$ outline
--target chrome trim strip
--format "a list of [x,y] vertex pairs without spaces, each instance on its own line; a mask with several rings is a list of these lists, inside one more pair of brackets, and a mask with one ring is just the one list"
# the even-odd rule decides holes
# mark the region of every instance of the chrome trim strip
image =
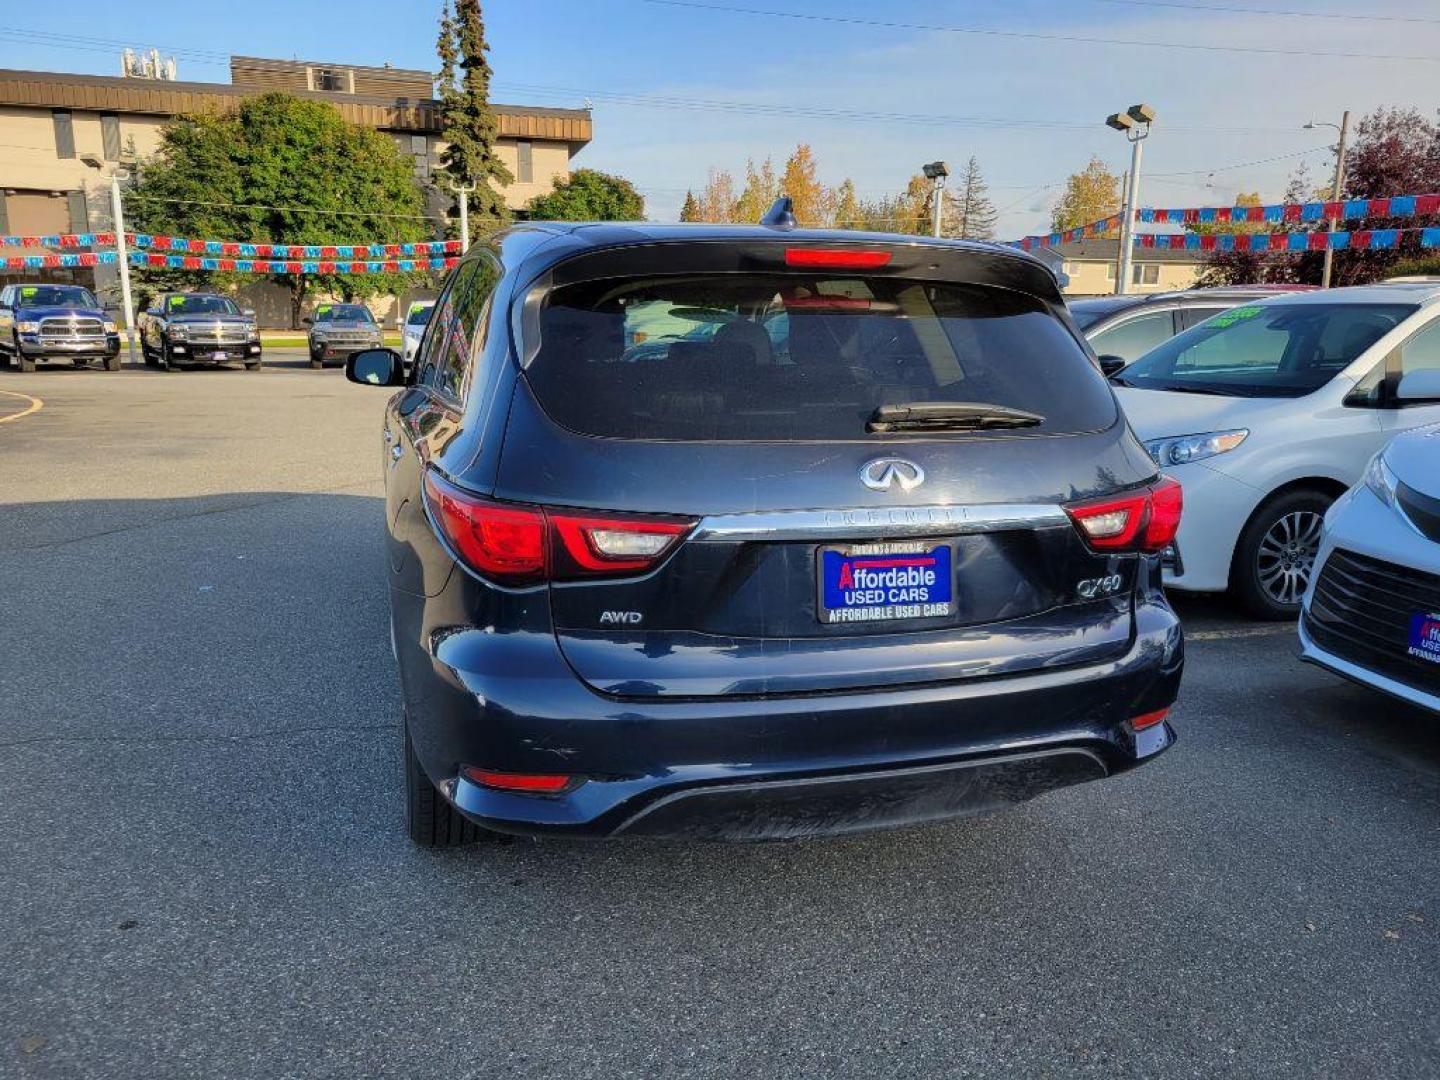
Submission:
[[968,506],[915,506],[782,511],[713,515],[702,519],[691,537],[696,540],[765,541],[825,539],[832,537],[891,537],[962,534],[1065,525],[1070,521],[1063,509],[1054,504],[985,504]]

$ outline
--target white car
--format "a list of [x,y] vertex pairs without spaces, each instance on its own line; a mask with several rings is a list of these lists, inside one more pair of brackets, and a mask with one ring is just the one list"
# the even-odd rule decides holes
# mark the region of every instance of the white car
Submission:
[[[1331,507],[1318,560],[1319,572],[1306,597],[1300,632],[1303,659],[1440,714],[1440,425],[1403,434],[1372,460],[1364,479]],[[1440,398],[1440,369],[1408,376],[1401,391]]]
[[402,328],[402,361],[406,368],[410,366],[417,351],[435,304],[434,300],[414,301],[407,311]]
[[1371,457],[1396,433],[1440,420],[1440,400],[1420,399],[1401,385],[1404,375],[1440,368],[1440,284],[1391,284],[1284,295],[1233,308],[1151,350],[1112,379],[1130,422],[1162,469],[1183,483],[1186,512],[1175,543],[1166,560],[1165,584],[1178,590],[1230,591],[1251,613],[1264,618],[1295,618],[1310,580],[1327,507],[1358,480]]

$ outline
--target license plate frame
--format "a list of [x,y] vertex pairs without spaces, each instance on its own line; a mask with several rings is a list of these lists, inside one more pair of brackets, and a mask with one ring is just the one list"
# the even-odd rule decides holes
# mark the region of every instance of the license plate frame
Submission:
[[223,361],[229,358],[228,352],[223,349],[212,351],[210,359],[214,361]]
[[1407,655],[1414,659],[1433,664],[1440,665],[1440,612],[1423,611],[1412,614],[1408,638]]
[[[954,616],[956,609],[955,545],[952,539],[929,538],[921,540],[901,540],[819,546],[815,557],[817,621],[826,626],[859,625],[918,620],[943,620]],[[843,570],[848,562],[849,575]]]

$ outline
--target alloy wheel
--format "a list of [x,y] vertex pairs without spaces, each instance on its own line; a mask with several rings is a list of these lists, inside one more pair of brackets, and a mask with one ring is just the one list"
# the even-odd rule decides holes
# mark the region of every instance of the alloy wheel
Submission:
[[1298,510],[1283,515],[1273,523],[1260,542],[1256,558],[1257,575],[1262,589],[1276,603],[1294,606],[1299,605],[1310,582],[1323,533],[1323,515],[1309,510]]

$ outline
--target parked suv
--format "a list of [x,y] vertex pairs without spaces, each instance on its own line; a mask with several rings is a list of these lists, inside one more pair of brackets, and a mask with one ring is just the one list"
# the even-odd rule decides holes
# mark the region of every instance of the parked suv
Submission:
[[321,368],[327,360],[343,360],[357,350],[380,347],[383,340],[382,330],[367,307],[359,304],[325,303],[316,307],[314,317],[305,320],[309,326],[308,341],[311,368]]
[[[476,247],[449,276],[410,376],[393,350],[365,350],[346,363],[352,381],[396,388],[383,422],[392,638],[404,690],[409,834],[421,844],[450,844],[491,830],[525,833],[763,838],[846,832],[978,812],[1128,769],[1172,745],[1169,710],[1182,672],[1180,624],[1160,591],[1157,552],[1169,544],[1180,516],[1180,492],[1141,448],[1068,318],[1054,275],[1027,254],[967,242],[773,228],[534,223]],[[660,306],[682,323],[723,324],[709,337],[636,342],[633,320],[656,326]]]
[[34,371],[37,361],[62,360],[82,368],[94,359],[102,360],[106,370],[115,371],[120,368],[118,328],[89,289],[74,285],[18,284],[0,288],[0,352],[8,355],[22,372]]
[[248,370],[258,370],[263,364],[263,353],[254,311],[243,311],[228,296],[195,292],[161,293],[139,318],[142,354],[147,365],[167,370],[177,363],[218,364],[240,360]]
[[1314,286],[1274,286],[1257,285],[1191,289],[1161,293],[1089,298],[1070,301],[1069,309],[1107,371],[1113,373],[1170,338],[1228,309],[1244,303],[1290,292],[1309,290]]

